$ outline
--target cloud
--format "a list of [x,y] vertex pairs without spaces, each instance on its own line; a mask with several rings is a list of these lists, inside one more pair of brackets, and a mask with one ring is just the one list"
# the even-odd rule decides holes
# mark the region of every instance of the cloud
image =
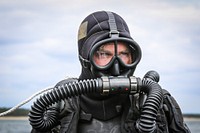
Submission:
[[[9,101],[4,103],[0,102],[0,106],[12,106],[16,104],[21,100],[42,88],[54,84],[65,77],[68,76],[78,77],[80,73],[80,67],[78,59],[77,44],[76,38],[79,25],[82,20],[91,12],[101,10],[111,10],[121,15],[128,23],[132,36],[141,46],[143,53],[142,59],[134,75],[141,77],[149,70],[153,69],[159,72],[161,77],[160,83],[163,87],[168,89],[175,97],[185,112],[196,112],[200,111],[198,107],[192,111],[190,104],[198,99],[199,89],[198,82],[200,63],[198,58],[200,55],[198,51],[200,48],[199,44],[200,20],[199,1],[162,1],[154,0],[150,2],[146,0],[136,1],[131,0],[123,1],[106,0],[98,1],[89,0],[81,1],[77,0],[70,2],[64,0],[32,1],[20,0],[22,1],[0,0],[0,18],[2,18],[0,22],[0,82],[1,86],[0,93],[0,101]],[[19,92],[21,94],[14,95]],[[187,104],[185,101],[187,98]]]

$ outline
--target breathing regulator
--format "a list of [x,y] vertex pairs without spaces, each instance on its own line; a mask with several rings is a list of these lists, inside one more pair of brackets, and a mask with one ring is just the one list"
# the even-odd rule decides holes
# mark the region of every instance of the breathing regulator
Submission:
[[118,76],[120,77],[115,77],[109,76],[111,77],[104,76],[100,78],[94,79],[77,81],[72,83],[64,84],[53,89],[49,92],[45,94],[35,101],[33,105],[31,106],[31,110],[29,114],[29,119],[30,123],[33,127],[35,129],[39,131],[47,131],[54,127],[57,123],[59,113],[56,109],[50,111],[52,112],[45,113],[47,110],[47,108],[60,101],[65,99],[90,93],[99,93],[103,95],[118,94],[127,93],[131,95],[138,93],[143,93],[147,94],[147,97],[142,108],[140,119],[137,121],[136,128],[141,132],[150,132],[154,131],[156,127],[155,122],[157,116],[157,112],[159,107],[162,100],[162,90],[158,83],[159,79],[158,73],[154,71],[149,71],[142,80],[139,78],[133,76],[127,77]]

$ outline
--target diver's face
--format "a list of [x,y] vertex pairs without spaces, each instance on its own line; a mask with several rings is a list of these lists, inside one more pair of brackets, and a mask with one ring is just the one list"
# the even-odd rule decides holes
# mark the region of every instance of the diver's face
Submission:
[[133,61],[131,53],[129,48],[126,44],[122,42],[118,42],[117,45],[114,45],[114,42],[109,42],[111,43],[107,43],[101,46],[95,53],[93,59],[96,64],[97,65],[101,66],[105,66],[111,61],[114,56],[118,56],[123,62],[125,64],[131,64]]

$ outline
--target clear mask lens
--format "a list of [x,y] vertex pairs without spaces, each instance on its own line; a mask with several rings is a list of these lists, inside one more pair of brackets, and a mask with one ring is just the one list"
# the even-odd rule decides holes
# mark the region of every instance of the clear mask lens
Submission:
[[123,42],[111,42],[101,45],[94,50],[93,57],[92,56],[93,63],[97,66],[102,67],[111,66],[108,64],[112,64],[113,60],[117,58],[121,63],[122,64],[126,66],[132,64],[134,62],[135,58],[134,53],[134,49],[130,47],[130,46]]

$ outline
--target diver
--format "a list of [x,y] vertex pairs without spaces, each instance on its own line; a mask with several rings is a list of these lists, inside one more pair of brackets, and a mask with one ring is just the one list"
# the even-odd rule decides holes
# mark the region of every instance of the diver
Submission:
[[[43,133],[41,132],[50,133],[138,133],[142,132],[161,133],[190,133],[190,131],[185,123],[179,106],[173,97],[166,90],[162,89],[162,98],[160,101],[156,112],[152,109],[154,111],[144,112],[152,116],[156,116],[150,131],[146,131],[143,125],[138,125],[140,118],[144,116],[140,113],[144,110],[144,102],[147,98],[145,93],[135,93],[132,95],[127,93],[119,94],[107,94],[107,91],[103,92],[106,94],[95,93],[90,93],[65,99],[55,103],[46,109],[42,119],[47,122],[51,123],[51,119],[48,118],[48,115],[52,115],[55,111],[58,115],[52,116],[56,118],[55,124],[51,128],[43,130],[38,129],[33,126],[32,133]],[[78,37],[78,45],[79,59],[82,66],[82,71],[78,79],[72,78],[61,81],[54,87],[58,89],[61,86],[78,82],[82,80],[94,79],[108,76],[120,78],[121,77],[132,77],[137,65],[140,61],[142,53],[140,47],[133,39],[130,34],[129,29],[124,19],[114,12],[104,11],[98,11],[87,16],[82,22],[79,28]],[[153,81],[151,82],[158,82],[159,78],[153,78],[149,76]],[[34,119],[31,119],[33,123],[38,119],[34,117]],[[144,125],[152,121],[143,121]],[[47,102],[48,98],[46,98]]]

